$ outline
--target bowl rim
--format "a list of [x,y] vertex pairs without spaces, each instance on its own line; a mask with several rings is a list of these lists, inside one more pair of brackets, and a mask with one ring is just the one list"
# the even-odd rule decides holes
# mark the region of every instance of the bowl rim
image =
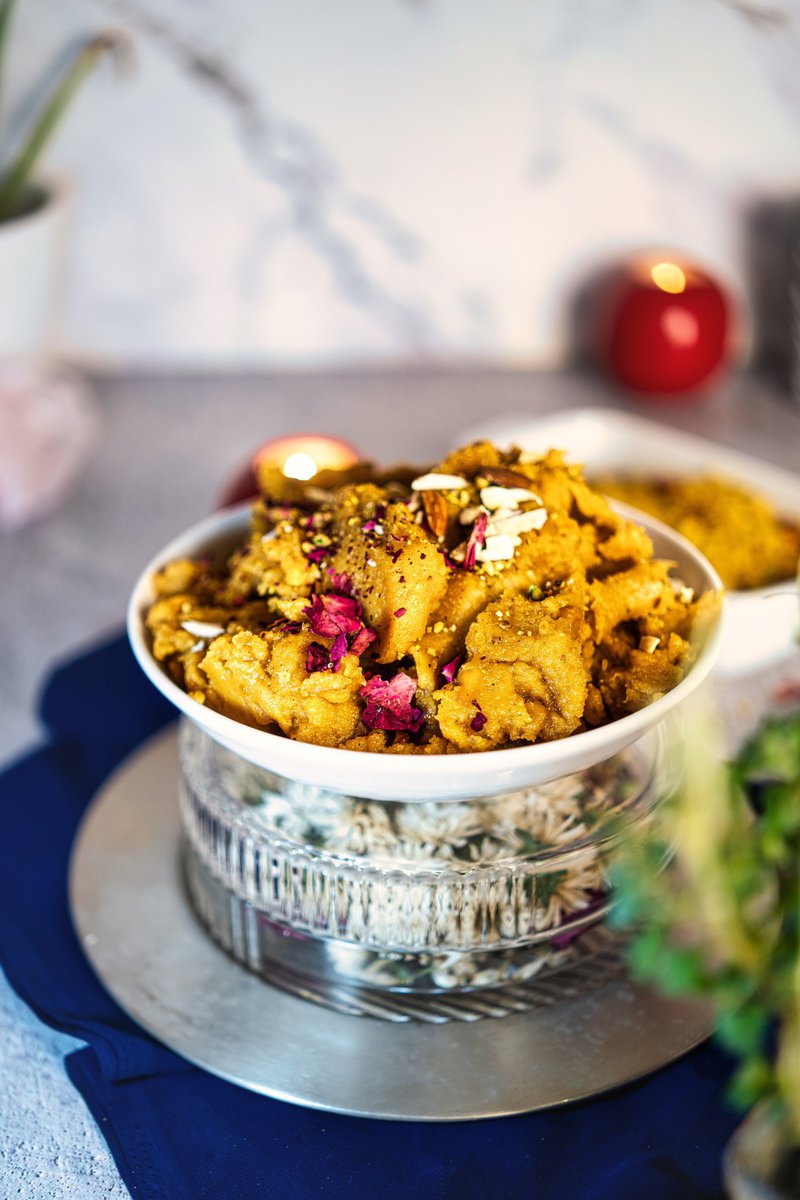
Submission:
[[[170,679],[152,653],[144,626],[144,609],[152,592],[152,577],[158,569],[173,558],[198,556],[246,529],[253,502],[249,501],[214,512],[177,535],[152,557],[136,579],[127,605],[126,626],[130,645],[141,670],[168,701],[226,746],[256,740],[258,744],[314,761],[318,770],[341,768],[346,761],[380,773],[398,775],[410,781],[451,774],[456,768],[484,776],[495,771],[521,769],[532,759],[543,767],[563,759],[565,742],[588,753],[602,748],[624,724],[629,744],[695,691],[711,672],[722,644],[722,610],[681,682],[647,706],[601,726],[549,741],[487,751],[467,751],[450,754],[397,755],[324,746],[292,739],[283,734],[251,726],[201,705]],[[625,504],[613,502],[614,510],[674,543],[684,560],[689,559],[708,580],[709,588],[725,598],[725,590],[715,568],[691,543],[662,522]]]

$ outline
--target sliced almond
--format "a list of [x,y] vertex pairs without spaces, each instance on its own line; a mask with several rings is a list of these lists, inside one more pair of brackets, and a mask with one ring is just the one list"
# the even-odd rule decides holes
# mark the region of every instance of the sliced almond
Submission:
[[456,490],[470,486],[468,481],[461,476],[433,473],[429,473],[412,481],[411,488],[414,492],[435,491]]
[[225,628],[219,624],[194,620],[188,620],[181,623],[183,629],[195,637],[208,640],[221,635],[225,633]]
[[546,524],[548,517],[546,509],[540,508],[529,511],[517,513],[502,517],[493,517],[487,529],[487,533],[515,535],[534,530],[539,530]]
[[441,493],[437,491],[423,491],[422,497],[425,514],[429,528],[437,539],[443,538],[447,530],[449,515],[447,502]]
[[516,509],[523,503],[537,502],[540,506],[542,502],[540,497],[528,488],[510,488],[497,485],[484,487],[480,492],[481,500],[485,507],[491,510],[502,508]]
[[461,510],[458,516],[458,522],[462,525],[472,525],[480,513],[484,511],[483,506],[468,506]]
[[505,487],[529,489],[530,480],[522,473],[506,467],[481,468],[480,474],[490,482]]
[[640,639],[639,648],[642,651],[648,654],[653,654],[659,645],[660,643],[660,638],[652,636],[645,636]]
[[477,560],[483,562],[505,561],[513,558],[515,550],[520,544],[520,538],[509,534],[495,534],[491,536],[487,534],[485,545],[477,549],[476,556]]

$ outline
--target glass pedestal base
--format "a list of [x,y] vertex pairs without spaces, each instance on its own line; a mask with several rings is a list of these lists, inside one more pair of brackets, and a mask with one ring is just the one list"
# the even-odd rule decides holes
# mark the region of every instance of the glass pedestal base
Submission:
[[606,855],[620,831],[612,816],[643,819],[666,787],[662,734],[657,732],[616,758],[573,776],[522,792],[466,802],[376,802],[300,785],[249,765],[186,722],[181,735],[181,814],[185,879],[193,906],[211,935],[238,960],[274,983],[334,1007],[397,1019],[421,1009],[465,1016],[499,1015],[597,986],[621,968],[620,944],[607,927]]

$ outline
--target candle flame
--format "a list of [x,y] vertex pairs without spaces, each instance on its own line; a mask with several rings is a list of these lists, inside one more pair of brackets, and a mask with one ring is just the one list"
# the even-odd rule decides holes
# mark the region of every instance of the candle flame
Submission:
[[283,473],[286,477],[302,481],[310,479],[318,473],[318,466],[314,457],[306,451],[295,451],[288,456],[282,466]]
[[675,263],[666,261],[655,264],[650,271],[652,282],[661,290],[671,294],[680,294],[686,289],[686,276],[683,270]]

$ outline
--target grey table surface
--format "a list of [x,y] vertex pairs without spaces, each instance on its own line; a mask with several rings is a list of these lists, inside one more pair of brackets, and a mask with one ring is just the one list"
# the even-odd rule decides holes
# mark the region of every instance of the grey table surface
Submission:
[[[0,764],[23,752],[41,735],[34,709],[41,681],[52,664],[120,627],[130,585],[142,564],[173,535],[211,508],[225,483],[258,443],[279,434],[300,431],[329,432],[347,437],[380,461],[432,461],[478,421],[514,414],[529,417],[575,406],[626,405],[623,399],[590,376],[465,370],[370,371],[258,376],[117,376],[92,380],[102,419],[101,439],[90,466],[59,511],[16,535],[0,537],[0,644],[4,653],[0,702]],[[117,1198],[127,1196],[100,1133],[64,1074],[63,1058],[77,1043],[39,1023],[2,979],[0,991],[0,1197],[21,1196],[32,1200]],[[800,413],[755,377],[740,376],[704,402],[659,406],[647,415],[800,472]]]

